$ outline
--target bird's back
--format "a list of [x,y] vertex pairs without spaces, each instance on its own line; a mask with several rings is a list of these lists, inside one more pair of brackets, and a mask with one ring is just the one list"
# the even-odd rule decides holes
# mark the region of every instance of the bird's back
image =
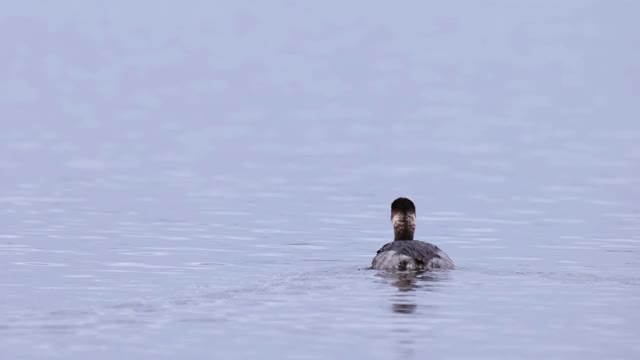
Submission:
[[372,262],[373,269],[388,270],[404,270],[453,269],[454,265],[453,261],[449,257],[449,256],[436,246],[430,243],[414,240],[403,240],[399,241],[394,241],[384,245],[377,253]]

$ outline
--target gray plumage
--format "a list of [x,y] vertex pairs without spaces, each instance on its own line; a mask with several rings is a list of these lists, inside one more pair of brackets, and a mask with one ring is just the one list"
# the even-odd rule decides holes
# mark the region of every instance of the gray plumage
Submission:
[[378,254],[384,251],[393,250],[400,254],[409,256],[421,262],[426,262],[435,257],[439,257],[438,252],[442,251],[437,246],[430,243],[414,240],[408,241],[394,241],[386,244],[376,252]]
[[372,261],[372,266],[375,269],[392,270],[417,270],[442,269],[454,269],[454,264],[447,254],[435,245],[426,242],[415,240],[407,240],[405,241],[394,241],[386,244],[377,251],[376,255]]

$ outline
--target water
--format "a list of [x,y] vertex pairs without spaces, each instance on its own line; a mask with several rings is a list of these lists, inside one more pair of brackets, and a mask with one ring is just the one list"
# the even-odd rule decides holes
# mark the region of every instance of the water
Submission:
[[[639,67],[637,4],[631,1],[601,2],[576,0],[557,3],[495,1],[435,3],[341,2],[188,3],[73,2],[5,5],[0,17],[2,130],[0,137],[0,351],[3,359],[221,358],[248,359],[497,359],[634,359],[640,357],[640,178]],[[457,270],[414,278],[367,271],[375,251],[391,238],[389,203],[400,195],[412,197],[418,208],[417,237],[440,245],[458,264]]]

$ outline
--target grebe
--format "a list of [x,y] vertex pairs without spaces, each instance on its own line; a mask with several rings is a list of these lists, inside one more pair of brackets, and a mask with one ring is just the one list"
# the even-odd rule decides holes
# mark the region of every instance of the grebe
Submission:
[[391,220],[394,231],[394,241],[386,244],[378,250],[376,255],[372,261],[372,268],[379,270],[420,270],[443,269],[454,269],[454,264],[448,255],[435,245],[422,241],[414,240],[416,213],[415,205],[410,199],[403,197],[399,197],[391,203]]

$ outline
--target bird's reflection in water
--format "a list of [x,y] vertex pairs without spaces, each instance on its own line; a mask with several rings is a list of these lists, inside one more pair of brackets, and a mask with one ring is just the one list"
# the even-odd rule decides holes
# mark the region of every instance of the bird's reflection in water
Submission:
[[[437,306],[429,302],[429,295],[438,289],[437,283],[447,279],[447,272],[380,272],[375,275],[398,290],[391,295],[391,311],[397,315],[391,323],[391,333],[397,344],[398,348],[397,358],[405,360],[416,358],[416,347],[418,342],[423,342],[430,337],[431,330],[428,325],[429,314],[437,312]],[[415,314],[418,309],[418,297],[420,297],[420,306],[421,310],[419,314]]]
[[[424,341],[429,338],[430,330],[429,326],[425,327],[429,317],[428,313],[437,312],[437,306],[429,302],[429,295],[438,289],[437,283],[447,279],[447,272],[380,272],[375,275],[397,289],[391,296],[391,309],[394,314],[399,314],[392,322],[391,332],[396,339],[398,347],[398,359],[406,360],[416,358],[416,341]],[[421,300],[421,312],[416,315],[418,296]]]
[[414,313],[417,307],[417,305],[413,303],[407,303],[396,302],[392,303],[392,309],[394,313],[409,314]]
[[415,300],[415,291],[418,290],[430,292],[434,290],[434,286],[436,282],[443,280],[444,273],[422,272],[381,272],[376,275],[385,279],[391,285],[397,288],[399,291],[392,296],[392,311],[396,313],[405,314],[411,314],[415,312],[417,308]]

